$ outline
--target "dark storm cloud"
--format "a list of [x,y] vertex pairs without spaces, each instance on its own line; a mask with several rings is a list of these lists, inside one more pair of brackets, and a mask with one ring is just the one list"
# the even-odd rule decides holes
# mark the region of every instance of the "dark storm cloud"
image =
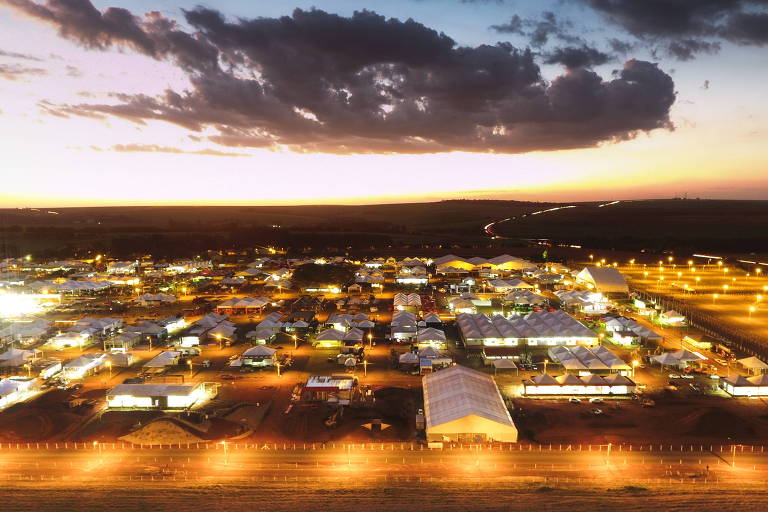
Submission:
[[567,20],[560,20],[552,11],[544,11],[539,19],[522,19],[518,15],[514,15],[507,23],[491,26],[492,29],[500,33],[508,33],[522,35],[528,37],[532,46],[537,47],[543,46],[549,42],[552,37],[572,44],[582,41],[579,37],[571,34],[573,27],[573,23]]
[[694,59],[696,55],[704,53],[711,54],[719,52],[721,47],[719,42],[711,42],[693,39],[682,39],[673,41],[667,45],[667,50],[669,54],[679,60],[685,61]]
[[[55,25],[63,36],[95,49],[117,46],[129,47],[154,58],[172,61],[187,72],[191,88],[158,96],[114,94],[108,102],[59,105],[41,102],[40,108],[60,116],[120,117],[140,124],[159,119],[198,132],[215,132],[209,140],[230,147],[286,147],[295,151],[345,153],[421,153],[458,150],[507,153],[589,147],[605,142],[629,139],[641,131],[670,127],[669,110],[675,99],[673,80],[655,65],[632,59],[608,81],[592,71],[575,65],[550,83],[543,80],[533,53],[505,43],[461,48],[449,37],[412,20],[389,19],[367,10],[345,17],[318,10],[295,10],[290,17],[229,20],[216,10],[200,8],[183,12],[191,32],[186,32],[160,14],[153,12],[140,18],[123,9],[99,11],[85,0],[48,0],[43,4],[22,0],[5,0],[28,14]],[[544,27],[535,24],[524,28],[539,37],[565,39],[565,25],[552,15],[543,16]]]
[[581,0],[604,15],[610,21],[621,26],[633,35],[643,40],[659,42],[671,56],[687,61],[700,53],[712,53],[719,50],[718,40],[726,40],[739,45],[768,45],[768,0]]
[[142,53],[156,58],[173,57],[180,66],[187,68],[210,68],[215,67],[216,50],[205,43],[178,29],[175,22],[156,12],[149,12],[141,19],[124,8],[110,7],[101,12],[93,6],[89,0],[47,0],[42,4],[29,0],[0,0],[0,3],[4,3],[32,17],[52,24],[57,27],[61,36],[75,41],[89,48],[102,49],[116,45],[130,47]]
[[570,69],[585,67],[591,67],[604,64],[608,62],[612,59],[609,55],[589,46],[584,45],[579,47],[559,47],[545,55],[545,63],[550,64],[561,64]]

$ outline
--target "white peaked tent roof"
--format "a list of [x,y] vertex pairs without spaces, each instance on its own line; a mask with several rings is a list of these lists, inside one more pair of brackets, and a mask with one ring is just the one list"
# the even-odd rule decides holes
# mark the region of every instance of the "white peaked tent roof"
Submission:
[[541,304],[546,303],[547,299],[528,290],[520,289],[509,291],[509,293],[504,297],[504,301],[513,302],[517,304]]
[[754,386],[764,387],[768,387],[768,375],[764,374],[760,374],[746,379]]
[[164,351],[159,354],[143,365],[146,368],[157,368],[164,367],[175,364],[176,360],[180,356],[180,352],[176,351]]
[[394,297],[393,301],[395,306],[421,306],[421,299],[419,295],[415,293],[407,294],[401,293],[397,293]]
[[466,259],[452,254],[449,254],[444,256],[436,258],[433,263],[437,266],[445,265],[447,263],[458,261],[468,262]]
[[436,358],[441,357],[441,352],[433,347],[426,347],[419,350],[418,355],[419,358]]
[[404,311],[398,311],[393,314],[391,324],[393,326],[412,326],[416,325],[416,315],[410,312]]
[[729,376],[725,378],[726,382],[734,386],[754,386],[748,379],[743,376],[739,375],[732,375],[734,376]]
[[616,269],[612,267],[586,267],[577,274],[577,278],[581,280],[593,283],[597,289],[603,292],[610,293],[615,292],[624,293],[628,292],[628,287],[624,275]]
[[680,318],[684,318],[684,315],[681,314],[674,310],[670,310],[665,312],[660,316],[662,316],[669,319]]
[[431,313],[427,313],[424,317],[424,321],[428,323],[442,323],[442,321],[440,317],[437,313],[433,312],[429,312]]
[[681,361],[671,353],[666,353],[650,357],[656,362],[662,365],[675,365],[680,363]]
[[588,338],[597,338],[596,334],[574,318],[562,311],[549,312],[543,311],[529,314],[523,317],[515,316],[508,318],[498,315],[491,318],[484,314],[459,314],[456,319],[459,327],[466,339],[511,339],[559,337]]
[[531,380],[537,385],[560,385],[557,381],[552,375],[546,374],[540,374],[534,376]]
[[260,345],[258,345],[244,351],[242,355],[244,357],[250,356],[251,357],[258,357],[271,356],[275,354],[276,350],[275,349]]
[[15,348],[11,348],[0,355],[0,361],[13,360],[24,360],[32,358],[36,356],[39,351],[31,350],[27,350]]
[[416,336],[417,341],[445,341],[446,337],[445,333],[441,330],[433,328],[426,328],[418,331]]
[[271,338],[271,337],[275,335],[275,331],[270,328],[258,327],[254,330],[250,331],[246,334],[246,339],[261,340],[267,340]]
[[743,366],[749,369],[768,369],[768,364],[756,357],[752,356],[752,357],[743,358],[736,361]]
[[492,377],[462,366],[455,366],[423,377],[423,387],[426,423],[428,429],[472,415],[478,416],[497,423],[514,428],[514,424],[497,387]]
[[686,350],[680,350],[671,354],[681,362],[698,361],[709,359],[698,352],[693,352]]
[[352,328],[343,335],[343,340],[348,341],[361,341],[364,334],[362,330],[357,328]]
[[495,359],[492,363],[496,369],[516,369],[517,367],[513,361],[509,359]]
[[419,356],[412,352],[407,352],[399,355],[399,363],[406,364],[411,364],[409,363],[415,364],[419,363]]
[[340,341],[344,340],[345,332],[335,329],[326,329],[317,334],[316,340],[321,341]]

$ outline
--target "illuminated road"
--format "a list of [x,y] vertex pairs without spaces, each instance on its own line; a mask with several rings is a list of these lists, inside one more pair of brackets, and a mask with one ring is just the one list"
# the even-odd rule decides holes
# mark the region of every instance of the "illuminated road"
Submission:
[[325,444],[274,444],[260,445],[240,443],[154,448],[117,444],[47,444],[25,443],[0,446],[0,481],[129,481],[226,479],[273,479],[332,478],[353,474],[382,479],[406,477],[429,480],[434,477],[512,477],[524,475],[579,481],[584,480],[657,481],[661,479],[682,478],[706,481],[764,481],[768,476],[768,454],[760,447],[720,445],[645,445],[641,446],[575,445],[458,445],[437,451],[407,443]]
[[[564,210],[577,208],[581,205],[567,205],[565,206],[554,207],[542,210],[539,210],[517,216],[510,217],[503,219],[491,222],[483,226],[483,231],[489,236],[493,238],[513,239],[517,239],[531,242],[549,240],[544,238],[539,239],[508,237],[497,234],[494,230],[494,226],[504,223],[532,216]],[[621,203],[621,201],[612,201],[597,205],[598,208],[603,208]]]

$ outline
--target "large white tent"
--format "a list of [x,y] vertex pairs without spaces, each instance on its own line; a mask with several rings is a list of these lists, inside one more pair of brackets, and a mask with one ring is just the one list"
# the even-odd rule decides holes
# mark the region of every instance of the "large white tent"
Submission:
[[516,442],[518,433],[497,386],[492,377],[462,366],[454,366],[423,377],[424,406],[427,438],[429,441],[460,442],[483,442],[487,441]]
[[597,344],[598,338],[597,334],[563,311],[539,311],[523,316],[518,315],[507,317],[496,315],[489,317],[484,314],[459,314],[456,319],[463,340],[469,346],[494,346],[501,345],[516,346],[526,344],[530,346],[546,346],[583,344],[592,345]]
[[586,267],[576,275],[577,282],[605,294],[619,294],[626,295],[629,291],[624,275],[613,267]]

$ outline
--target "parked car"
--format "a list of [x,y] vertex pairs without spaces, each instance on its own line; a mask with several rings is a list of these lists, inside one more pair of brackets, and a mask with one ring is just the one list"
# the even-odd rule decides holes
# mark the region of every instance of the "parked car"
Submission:
[[603,398],[599,397],[592,397],[594,398],[590,398],[589,401],[590,403],[594,403],[599,404],[604,403],[604,402]]
[[600,415],[604,414],[602,410],[598,408],[592,408],[589,412],[593,415]]
[[572,397],[568,399],[569,404],[570,403],[575,403],[573,404],[581,403],[581,401],[580,399],[575,397]]

